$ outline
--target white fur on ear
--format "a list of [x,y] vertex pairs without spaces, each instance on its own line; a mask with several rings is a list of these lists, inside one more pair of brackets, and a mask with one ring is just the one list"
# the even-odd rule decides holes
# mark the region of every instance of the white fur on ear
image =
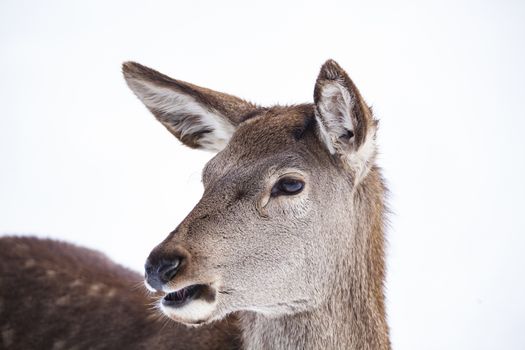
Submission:
[[318,113],[316,113],[316,117],[319,127],[320,135],[331,154],[335,154],[339,138],[351,132],[353,133],[354,128],[352,122],[351,113],[353,102],[348,91],[336,80],[334,80],[323,86],[321,90],[321,95],[317,105]]
[[366,136],[364,142],[356,151],[351,153],[347,155],[347,160],[351,167],[355,170],[356,177],[357,183],[366,176],[375,158],[377,152],[376,143],[376,130],[375,126],[370,128]]
[[370,165],[376,154],[375,137],[376,130],[375,125],[369,125],[367,129],[367,134],[360,146],[356,149],[355,142],[355,128],[356,117],[352,114],[354,109],[354,104],[360,101],[354,101],[350,93],[341,81],[336,79],[325,82],[320,88],[320,94],[316,106],[317,107],[316,116],[319,137],[325,145],[331,154],[339,154],[354,172],[357,182],[364,178],[368,172]]
[[204,149],[211,151],[220,151],[226,146],[235,130],[235,126],[225,117],[215,110],[211,110],[205,107],[189,95],[170,88],[157,85],[148,81],[135,79],[129,79],[128,83],[134,92],[145,105],[156,114],[158,119],[173,133],[182,140],[191,135],[199,135],[198,144]]

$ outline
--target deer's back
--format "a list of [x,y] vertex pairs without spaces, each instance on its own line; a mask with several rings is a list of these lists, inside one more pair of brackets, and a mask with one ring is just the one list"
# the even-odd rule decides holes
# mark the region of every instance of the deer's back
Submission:
[[230,349],[239,347],[235,320],[230,319],[211,325],[198,328],[189,328],[164,319],[151,309],[150,301],[143,291],[141,275],[114,263],[101,253],[62,242],[25,237],[2,237],[0,243],[0,348],[25,349],[146,349]]

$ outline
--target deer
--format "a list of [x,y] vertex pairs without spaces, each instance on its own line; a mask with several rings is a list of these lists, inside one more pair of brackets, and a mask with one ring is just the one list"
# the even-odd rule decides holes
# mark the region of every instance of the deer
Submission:
[[25,236],[5,236],[0,238],[0,349],[153,349],[157,350],[190,349],[239,349],[241,342],[234,315],[196,329],[173,322],[152,309],[150,296],[142,289],[143,276],[116,263],[100,252],[61,241]]
[[152,250],[145,263],[145,286],[156,295],[158,307],[164,315],[180,323],[195,327],[210,325],[231,315],[237,315],[244,349],[390,349],[389,330],[386,319],[384,291],[385,259],[386,186],[376,159],[378,122],[354,83],[336,61],[328,60],[322,66],[314,86],[313,103],[281,106],[262,107],[235,96],[174,79],[138,63],[125,61],[122,69],[127,85],[158,121],[186,146],[216,153],[202,170],[203,196],[194,208],[163,241]]

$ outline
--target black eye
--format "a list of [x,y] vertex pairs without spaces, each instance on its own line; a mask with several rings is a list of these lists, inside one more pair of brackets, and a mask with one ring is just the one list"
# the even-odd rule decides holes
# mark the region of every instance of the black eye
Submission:
[[273,197],[281,195],[294,195],[300,193],[304,187],[304,183],[300,180],[289,178],[283,178],[278,181],[273,187],[271,192],[271,196]]

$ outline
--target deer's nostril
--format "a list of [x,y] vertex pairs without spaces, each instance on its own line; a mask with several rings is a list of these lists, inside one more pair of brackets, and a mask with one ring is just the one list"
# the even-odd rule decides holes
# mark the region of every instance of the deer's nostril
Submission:
[[176,257],[170,260],[161,260],[160,262],[154,263],[149,259],[146,263],[145,268],[145,277],[147,282],[149,286],[158,291],[161,291],[163,286],[174,278],[178,271],[181,265],[181,258]]
[[165,263],[159,266],[158,273],[160,279],[163,283],[167,283],[168,282],[175,277],[180,265],[180,258],[176,258],[173,260]]

